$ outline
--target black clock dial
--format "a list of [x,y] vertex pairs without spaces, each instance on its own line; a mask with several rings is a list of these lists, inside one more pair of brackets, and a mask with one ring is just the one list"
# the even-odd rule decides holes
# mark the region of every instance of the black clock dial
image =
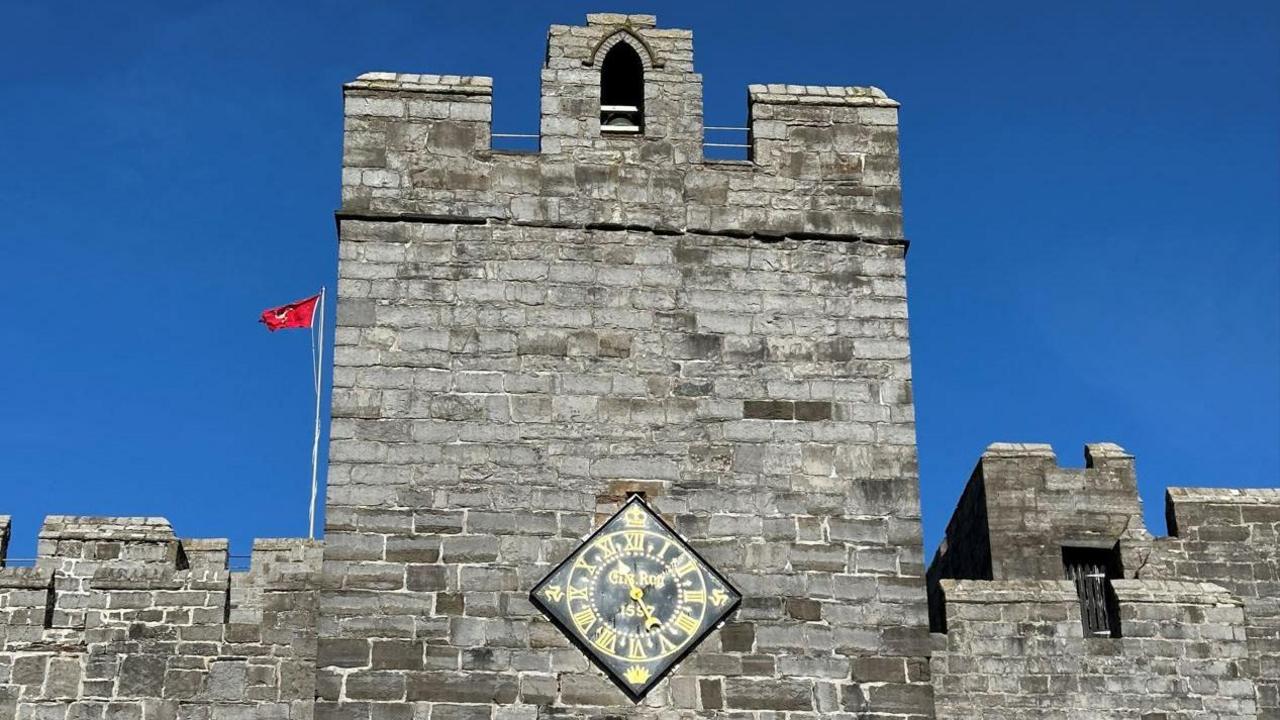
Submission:
[[642,697],[735,608],[742,596],[709,565],[637,495],[534,587],[530,598],[634,701]]

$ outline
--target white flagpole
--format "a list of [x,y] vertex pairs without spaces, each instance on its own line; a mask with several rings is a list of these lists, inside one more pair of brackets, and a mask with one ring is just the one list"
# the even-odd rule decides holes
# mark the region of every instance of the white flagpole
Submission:
[[318,341],[315,345],[313,374],[315,393],[315,409],[312,457],[311,495],[309,510],[309,539],[315,539],[315,515],[318,487],[317,483],[318,461],[318,450],[321,430],[320,417],[323,371],[324,332],[325,288],[322,286],[318,307],[313,310],[312,326],[313,339],[316,335],[317,313],[319,325]]

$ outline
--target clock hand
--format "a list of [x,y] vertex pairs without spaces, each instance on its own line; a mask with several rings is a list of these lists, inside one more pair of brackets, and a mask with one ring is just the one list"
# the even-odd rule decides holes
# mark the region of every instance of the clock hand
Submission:
[[630,596],[632,600],[636,601],[644,614],[645,618],[644,626],[646,630],[659,626],[660,622],[653,616],[652,611],[643,601],[643,591],[639,586],[631,585],[630,590]]

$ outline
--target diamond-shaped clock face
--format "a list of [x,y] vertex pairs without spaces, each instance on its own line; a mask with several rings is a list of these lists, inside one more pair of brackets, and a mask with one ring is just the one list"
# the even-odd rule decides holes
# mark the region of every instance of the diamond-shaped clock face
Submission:
[[634,701],[638,701],[735,609],[742,597],[719,572],[710,566],[637,494],[531,590],[531,600]]

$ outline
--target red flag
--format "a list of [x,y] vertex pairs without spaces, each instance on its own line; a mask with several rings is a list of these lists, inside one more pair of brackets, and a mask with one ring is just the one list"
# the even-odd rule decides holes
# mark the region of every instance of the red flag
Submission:
[[279,329],[300,328],[311,328],[315,307],[320,295],[316,295],[311,297],[275,308],[264,310],[259,321],[263,323],[273,332]]

